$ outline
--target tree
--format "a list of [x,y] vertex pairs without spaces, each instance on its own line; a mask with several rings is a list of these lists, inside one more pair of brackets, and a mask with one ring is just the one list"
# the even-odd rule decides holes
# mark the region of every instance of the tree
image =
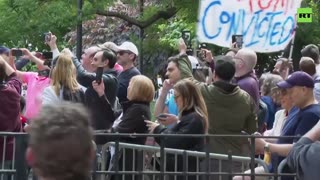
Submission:
[[[176,42],[181,36],[181,31],[187,29],[191,31],[194,45],[196,44],[195,37],[199,0],[192,1],[188,0],[84,0],[83,13],[83,42],[84,48],[107,41],[113,41],[119,44],[125,40],[130,40],[134,42],[138,45],[141,38],[143,38],[143,44],[145,70],[145,74],[151,76],[155,76],[158,70],[162,68],[168,56],[177,54],[177,47]],[[58,43],[62,47],[64,46],[75,47],[75,29],[77,21],[77,0],[2,0],[0,3],[0,23],[3,28],[0,29],[1,36],[0,41],[10,47],[24,46],[29,42],[41,49],[46,48],[43,42],[43,33],[50,30],[59,37]],[[319,0],[304,0],[303,7],[312,7],[314,10],[314,22],[310,24],[299,24],[296,34],[293,56],[295,64],[299,58],[301,46],[311,43],[319,44],[320,40],[319,15],[320,9]],[[259,54],[259,71],[272,68],[274,63],[273,59],[280,55],[278,52],[274,54]],[[217,54],[221,54],[225,49],[214,45],[208,46]],[[140,29],[143,29],[144,37],[140,37]],[[287,51],[284,55],[288,55]]]

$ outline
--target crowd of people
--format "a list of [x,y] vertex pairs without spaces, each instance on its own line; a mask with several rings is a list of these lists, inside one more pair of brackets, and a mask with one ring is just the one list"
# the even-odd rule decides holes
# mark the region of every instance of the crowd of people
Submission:
[[[198,72],[200,61],[187,52],[187,47],[183,40],[179,40],[179,55],[168,58],[165,77],[153,110],[149,107],[154,98],[155,86],[151,79],[141,74],[135,66],[139,51],[133,43],[127,41],[118,46],[111,41],[85,49],[80,62],[69,49],[64,49],[60,52],[57,46],[57,37],[51,33],[48,43],[52,53],[52,59],[43,59],[27,49],[21,48],[23,57],[14,57],[13,50],[3,46],[0,47],[0,117],[0,131],[13,132],[26,132],[30,134],[29,146],[26,156],[28,162],[38,176],[44,179],[86,179],[96,150],[94,144],[101,145],[116,139],[111,136],[98,136],[93,138],[92,131],[110,133],[197,134],[203,135],[208,134],[233,135],[254,134],[258,136],[296,136],[296,138],[256,138],[255,142],[251,142],[245,138],[225,136],[210,138],[175,137],[155,138],[155,141],[171,148],[226,154],[226,152],[240,156],[250,156],[250,143],[254,143],[257,155],[266,154],[271,155],[271,162],[266,161],[272,173],[284,157],[288,159],[288,171],[298,172],[299,177],[308,179],[319,174],[311,166],[316,164],[319,157],[313,149],[320,149],[317,141],[320,137],[320,104],[320,79],[319,48],[311,44],[301,49],[300,71],[293,72],[291,62],[285,58],[279,58],[275,64],[273,71],[264,74],[258,79],[254,69],[258,60],[255,52],[246,48],[241,49],[231,48],[224,55],[214,56],[210,50],[202,49],[203,59],[207,64],[208,73],[200,77]],[[1,146],[0,153],[5,153],[4,161],[10,165],[14,150],[14,138],[0,139]],[[218,162],[211,159],[210,172],[228,172],[230,165],[227,161]],[[36,63],[39,72],[22,72],[21,59]],[[120,142],[145,145],[148,138],[119,137]],[[117,160],[111,158],[110,163],[118,160],[119,170],[133,171],[138,166],[131,163],[122,164],[122,157]],[[191,157],[187,160],[189,171],[196,171],[196,160]],[[232,166],[232,172],[237,173],[241,172],[242,164],[234,162]],[[126,159],[134,157],[135,151],[125,151]],[[178,170],[182,171],[183,166],[181,157],[178,157]],[[168,171],[175,171],[169,162],[166,167]],[[263,168],[257,166],[256,173],[264,173]],[[27,87],[26,94],[21,93],[23,85]],[[152,122],[151,111],[158,121]],[[233,179],[251,179],[248,177],[237,177]],[[102,76],[98,77],[99,69],[102,69]],[[228,179],[227,175],[221,179]],[[189,179],[196,178],[190,175]],[[132,177],[126,175],[126,179]]]

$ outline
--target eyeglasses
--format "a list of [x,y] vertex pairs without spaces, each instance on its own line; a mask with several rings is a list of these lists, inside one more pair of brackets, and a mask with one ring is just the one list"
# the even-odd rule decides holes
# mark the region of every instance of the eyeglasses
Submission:
[[119,54],[121,56],[125,54],[126,53],[131,54],[133,52],[129,51],[118,51],[117,54]]

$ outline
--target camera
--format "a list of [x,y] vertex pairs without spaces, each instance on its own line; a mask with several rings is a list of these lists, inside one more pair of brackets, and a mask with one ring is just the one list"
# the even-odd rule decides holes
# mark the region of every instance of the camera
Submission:
[[42,57],[47,60],[50,59],[54,58],[53,57],[53,53],[51,52],[42,52]]
[[199,60],[204,61],[204,60],[206,57],[206,52],[203,50],[201,49],[207,49],[207,44],[205,43],[200,43],[196,51],[196,56]]
[[22,50],[17,49],[13,49],[12,52],[12,56],[19,57],[23,55],[23,54]]
[[191,32],[189,30],[185,30],[183,31],[182,32],[182,36],[181,36],[185,43],[187,47],[187,49],[192,49],[191,40]]
[[52,34],[49,30],[49,32],[44,33],[44,38],[45,42],[49,42],[51,40],[51,36]]
[[235,43],[236,43],[236,47],[240,49],[242,48],[243,42],[243,35],[232,35],[232,44]]

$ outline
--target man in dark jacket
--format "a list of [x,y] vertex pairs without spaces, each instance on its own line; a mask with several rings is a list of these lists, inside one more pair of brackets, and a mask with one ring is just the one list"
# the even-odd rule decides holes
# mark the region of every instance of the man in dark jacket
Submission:
[[131,42],[125,42],[121,44],[121,45],[116,48],[117,54],[117,62],[123,67],[123,71],[119,74],[118,78],[119,84],[119,90],[117,95],[119,99],[119,102],[122,104],[127,101],[128,101],[127,96],[127,89],[129,85],[131,78],[137,75],[140,75],[140,71],[136,68],[134,64],[138,56],[138,50],[136,46]]
[[[111,106],[104,106],[102,99],[94,90],[92,86],[92,82],[96,79],[96,74],[94,73],[87,72],[81,64],[77,59],[73,59],[73,63],[75,64],[77,71],[77,77],[80,84],[88,88],[85,93],[86,97],[86,103],[91,112],[92,120],[93,120],[92,124],[95,130],[103,130],[111,128],[112,124],[115,119]],[[102,79],[105,85],[105,94],[107,98],[111,105],[114,105],[118,89],[118,82],[116,77],[117,73],[113,68],[116,62],[116,55],[109,49],[106,49],[99,51],[95,54],[92,62],[92,66],[95,67],[95,72],[98,67],[103,67],[103,74]]]
[[[235,63],[231,57],[227,56],[220,56],[217,60],[216,58],[214,73],[214,83],[210,85],[196,81],[192,76],[191,65],[186,55],[182,55],[179,61],[179,65],[181,72],[181,78],[190,78],[199,88],[204,98],[207,107],[209,123],[209,134],[225,134],[240,135],[242,130],[248,133],[254,133],[257,129],[257,125],[255,111],[255,104],[249,94],[243,90],[238,85],[230,83],[235,73]],[[248,143],[246,139],[223,137],[209,139],[209,152],[224,154],[231,151],[232,155],[242,155],[244,156],[249,155]],[[233,162],[232,167],[233,172],[241,172],[241,164]],[[210,167],[211,171],[218,171],[219,167],[218,163],[215,160]],[[230,165],[222,161],[222,172],[226,172],[226,171]],[[221,178],[223,179],[227,179],[227,175]],[[182,50],[180,54],[184,54]]]

